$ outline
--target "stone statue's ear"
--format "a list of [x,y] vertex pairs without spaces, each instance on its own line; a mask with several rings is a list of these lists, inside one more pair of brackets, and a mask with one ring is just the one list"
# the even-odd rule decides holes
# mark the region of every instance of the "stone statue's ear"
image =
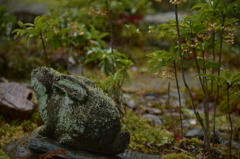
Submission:
[[[73,99],[82,102],[86,102],[88,98],[89,92],[89,90],[84,83],[80,83],[82,82],[70,76],[64,75],[63,75],[56,78],[53,83],[53,88],[55,91],[55,93],[59,93],[57,92],[60,91],[59,94],[61,91],[63,92],[68,96]],[[54,89],[54,87],[56,88],[58,89]]]

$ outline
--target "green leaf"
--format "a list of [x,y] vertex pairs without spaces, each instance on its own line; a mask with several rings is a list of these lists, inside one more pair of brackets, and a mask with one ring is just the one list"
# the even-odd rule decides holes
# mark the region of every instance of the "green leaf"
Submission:
[[169,37],[173,36],[176,36],[176,32],[177,34],[176,30],[166,30],[168,31],[164,30],[166,31],[162,31],[158,34],[157,38],[161,38],[167,36],[171,36]]
[[65,29],[61,29],[58,34],[61,35],[65,34],[73,29],[67,28],[63,28]]
[[191,118],[195,118],[196,117],[193,110],[188,109],[186,108],[182,108],[181,111],[186,115]]
[[22,29],[16,29],[11,32],[13,33],[20,32],[24,30]]
[[210,80],[218,81],[219,77],[219,76],[212,74],[199,74],[194,76],[201,76],[208,77],[209,81]]
[[66,39],[63,41],[69,44],[75,45],[75,41],[74,41],[70,39]]
[[[221,0],[218,0],[212,4],[214,4],[213,7],[215,11],[217,7],[220,8],[219,2],[221,5],[223,3],[220,3]],[[209,3],[211,3],[210,1]]]
[[103,33],[99,35],[98,38],[101,39],[109,35],[109,33]]
[[20,27],[24,29],[26,29],[25,25],[20,21],[17,22]]
[[122,63],[123,66],[128,67],[132,66],[133,64],[134,63],[130,60],[126,59],[118,59],[115,61]]
[[238,21],[240,19],[234,18],[229,18],[231,19],[227,18],[225,21],[225,25],[228,26],[226,25],[230,25]]
[[115,80],[113,75],[111,72],[108,77],[109,78],[107,78],[103,81],[100,83],[100,87],[105,91],[111,87],[115,84]]
[[34,24],[30,23],[25,23],[25,26],[30,27],[34,27]]
[[150,73],[152,73],[158,70],[163,67],[168,67],[167,63],[163,61],[159,62],[160,61],[152,61],[151,63],[151,60],[147,66],[148,67],[152,67],[150,71]]
[[37,25],[38,21],[40,17],[41,16],[37,16],[34,20],[34,25]]
[[99,58],[99,56],[95,55],[93,56],[88,58],[84,61],[84,65]]
[[205,68],[208,69],[213,68],[217,69],[219,67],[219,63],[215,61],[207,61],[205,65]]
[[232,85],[240,81],[240,73],[236,72],[238,73],[233,73],[229,71],[231,70],[225,70],[221,72],[220,75],[221,78],[223,83],[227,83],[228,85]]
[[194,5],[191,9],[192,10],[197,8],[201,8],[207,4],[205,3],[198,3]]
[[28,37],[27,41],[27,45],[29,48],[30,44],[30,43],[33,39],[33,37]]

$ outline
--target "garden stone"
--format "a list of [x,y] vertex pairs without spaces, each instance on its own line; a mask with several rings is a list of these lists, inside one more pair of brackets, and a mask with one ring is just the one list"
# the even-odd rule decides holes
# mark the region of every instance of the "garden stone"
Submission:
[[[170,12],[157,13],[157,14],[152,15],[148,15],[144,17],[144,21],[145,21],[150,24],[156,25],[164,23],[168,23],[168,20],[171,19],[175,19],[175,13],[170,11]],[[184,13],[180,13],[179,17],[183,17],[187,15]]]
[[128,146],[130,138],[130,135],[128,131],[121,131],[121,126],[119,113],[115,104],[101,89],[97,87],[95,83],[89,79],[82,76],[66,75],[59,73],[51,68],[41,67],[32,71],[31,76],[32,87],[36,94],[39,104],[39,112],[44,124],[39,130],[39,134],[43,136],[55,139],[61,144],[73,147],[82,150],[112,155],[115,155],[123,152]]
[[18,119],[23,120],[21,119],[26,119],[31,116],[35,105],[31,100],[32,96],[32,91],[25,86],[21,84],[17,83],[0,83],[0,113],[9,117]]
[[145,114],[141,117],[145,119],[146,119],[150,122],[154,124],[155,126],[159,125],[163,125],[162,121],[161,120],[158,116],[150,114]]
[[29,135],[27,135],[4,146],[3,149],[12,159],[20,158],[25,159],[39,159],[39,156],[48,152],[53,152],[60,149],[65,151],[66,152],[66,156],[64,156],[68,159],[159,159],[158,157],[146,155],[146,154],[139,153],[128,150],[125,150],[123,153],[113,156],[106,155],[102,154],[92,153],[85,151],[78,150],[61,144],[55,140],[50,138],[44,137],[38,134],[40,128],[37,128],[36,130]]
[[149,100],[153,100],[157,98],[156,97],[155,94],[151,93],[146,93],[145,96],[145,98]]
[[190,130],[185,134],[186,139],[187,138],[197,138],[201,140],[203,140],[204,137],[201,129],[199,128],[194,128]]
[[[222,133],[218,131],[216,133],[219,139],[220,140],[218,140],[220,144],[225,145],[229,144],[230,134]],[[233,140],[232,141],[231,143],[232,145],[233,146],[240,150],[240,143]]]
[[132,109],[136,108],[136,103],[134,99],[130,99],[132,100],[125,102],[126,105]]
[[[199,128],[194,128],[190,130],[185,134],[186,139],[187,138],[196,138],[200,140],[204,140],[204,135],[201,129]],[[220,142],[219,134],[217,131],[215,134],[214,142],[219,144]],[[212,136],[210,139],[211,141],[213,140]],[[212,132],[210,134],[211,136],[213,135]]]
[[147,108],[148,113],[155,115],[159,115],[164,113],[163,112],[161,109],[155,108]]

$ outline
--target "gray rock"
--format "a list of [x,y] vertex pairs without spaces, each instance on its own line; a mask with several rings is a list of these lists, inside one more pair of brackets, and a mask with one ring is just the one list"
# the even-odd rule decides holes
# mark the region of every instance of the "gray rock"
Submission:
[[[178,98],[177,100],[173,100],[171,103],[171,105],[175,107],[179,107],[180,105]],[[181,99],[181,105],[186,105],[186,99]]]
[[[204,135],[202,129],[198,128],[194,128],[190,130],[186,133],[185,137],[188,138],[196,138],[200,140],[204,140]],[[214,140],[215,143],[220,143],[219,134],[220,133],[216,132]],[[210,133],[211,137],[210,136],[210,141],[213,141],[212,135],[214,134]]]
[[133,109],[136,108],[136,103],[134,99],[127,101],[124,103],[129,107]]
[[151,93],[146,93],[145,96],[145,98],[149,100],[153,100],[157,98],[156,97],[155,94]]
[[85,151],[81,151],[61,144],[55,140],[50,138],[44,137],[38,134],[39,128],[32,133],[33,134],[27,135],[4,146],[3,149],[12,159],[20,158],[29,159],[38,159],[40,155],[45,153],[50,152],[57,150],[62,149],[66,152],[66,156],[64,156],[68,159],[158,159],[158,157],[148,155],[135,152],[129,150],[125,150],[123,153],[113,156],[106,155],[102,154],[93,153]]
[[[221,145],[225,145],[229,144],[230,134],[223,133],[219,132],[216,132],[216,136],[217,135],[219,139],[219,143],[223,144]],[[231,142],[232,146],[236,146],[235,147],[240,150],[240,143],[232,140]]]
[[[240,143],[239,143],[235,141],[231,141],[231,145],[235,147],[240,150]],[[229,140],[222,140],[221,144],[226,145],[228,145],[229,144]]]
[[196,137],[203,136],[202,130],[199,128],[194,128],[190,130],[185,134],[185,137],[190,138]]
[[[176,92],[170,92],[170,98],[173,98],[178,99],[178,93]],[[162,95],[159,96],[164,99],[168,99],[168,94],[164,94]],[[184,96],[186,96],[182,93],[180,93],[180,95],[183,101],[185,101]]]
[[11,8],[11,12],[14,13],[19,13],[23,12],[30,13],[38,15],[42,15],[50,13],[49,12],[49,10],[47,4],[41,3],[31,3],[17,2],[13,2],[12,0],[12,2],[8,0],[8,2],[4,4],[7,7]]
[[159,115],[163,113],[164,112],[160,109],[156,108],[147,108],[148,113],[155,115]]
[[[144,21],[145,21],[151,24],[168,23],[166,22],[170,19],[175,19],[175,13],[173,12],[162,12],[164,13],[159,13],[152,15],[148,15],[144,17]],[[179,17],[183,17],[187,15],[183,13],[181,13],[180,12]]]
[[25,119],[31,116],[32,113],[35,106],[33,102],[31,101],[30,101],[32,97],[32,91],[25,86],[18,83],[0,83],[0,104],[1,114],[4,114],[11,117],[11,118],[24,119]]
[[145,119],[146,119],[151,122],[155,125],[163,125],[162,121],[161,120],[158,116],[150,114],[145,114],[141,117]]
[[44,123],[39,132],[43,136],[44,136],[56,139],[59,143],[83,150],[113,155],[121,153],[128,147],[130,136],[128,131],[121,131],[120,115],[114,102],[99,88],[96,85],[93,81],[82,76],[64,75],[50,68],[42,67],[32,71],[31,76],[31,80],[33,88],[37,96],[39,103],[39,109],[40,115]]

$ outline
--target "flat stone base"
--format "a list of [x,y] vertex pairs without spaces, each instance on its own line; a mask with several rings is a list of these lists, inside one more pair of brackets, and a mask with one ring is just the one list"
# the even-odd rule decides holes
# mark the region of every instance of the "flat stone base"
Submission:
[[12,159],[18,158],[31,159],[35,159],[33,158],[39,159],[40,155],[45,153],[55,151],[53,150],[64,149],[66,152],[66,158],[69,159],[159,159],[158,157],[146,155],[141,153],[134,152],[129,150],[125,150],[125,152],[117,155],[115,156],[108,156],[103,154],[99,154],[85,151],[80,151],[76,149],[62,145],[56,141],[56,140],[41,136],[37,133],[38,129],[31,134],[32,135],[27,135],[4,146],[3,149]]

